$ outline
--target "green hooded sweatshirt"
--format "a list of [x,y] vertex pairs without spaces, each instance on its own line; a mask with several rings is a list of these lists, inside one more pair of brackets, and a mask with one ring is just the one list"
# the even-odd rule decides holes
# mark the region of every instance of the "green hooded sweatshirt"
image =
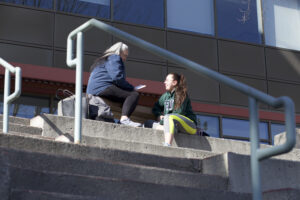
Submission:
[[[195,125],[196,123],[196,117],[193,111],[192,110],[191,102],[188,96],[186,98],[182,104],[181,105],[179,109],[174,110],[174,107],[175,91],[171,92],[167,92],[162,95],[158,101],[159,102],[156,102],[152,110],[152,113],[157,117],[163,115],[175,113],[178,114],[185,116],[194,121]],[[160,124],[163,125],[163,120],[162,121],[161,119]]]

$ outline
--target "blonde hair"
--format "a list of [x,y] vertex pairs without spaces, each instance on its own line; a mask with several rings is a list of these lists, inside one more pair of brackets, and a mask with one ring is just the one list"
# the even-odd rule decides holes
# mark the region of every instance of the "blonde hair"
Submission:
[[95,67],[96,67],[99,62],[101,62],[111,55],[120,55],[122,51],[123,52],[130,49],[128,47],[125,43],[121,42],[118,42],[116,43],[107,49],[105,51],[102,56],[96,59],[90,69],[91,72]]
[[120,55],[120,53],[125,51],[128,50],[128,46],[125,44],[121,42],[117,42],[105,51],[103,56],[101,57],[104,58],[105,58],[109,56],[114,54],[119,55]]

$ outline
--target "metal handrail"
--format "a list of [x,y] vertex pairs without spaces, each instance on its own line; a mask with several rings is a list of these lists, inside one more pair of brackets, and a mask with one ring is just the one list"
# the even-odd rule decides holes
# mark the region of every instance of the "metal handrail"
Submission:
[[[14,67],[10,64],[1,58],[0,59],[0,65],[2,65],[5,69],[5,78],[4,91],[3,110],[3,133],[7,133],[9,129],[9,115],[8,117],[9,111],[9,107],[10,103],[20,96],[21,92],[21,83],[22,71],[20,67]],[[10,73],[14,73],[15,75],[15,92],[10,95],[9,96],[10,90]]]
[[[173,62],[203,76],[204,75],[212,79],[220,82],[249,96],[250,124],[251,148],[251,167],[252,177],[253,199],[258,200],[262,200],[259,169],[259,161],[275,155],[282,154],[291,150],[295,144],[295,125],[294,102],[288,97],[281,97],[275,98],[247,85],[239,82],[226,76],[205,67],[150,43],[120,30],[95,19],[90,19],[90,20],[78,27],[69,34],[67,41],[67,57],[66,61],[68,66],[71,67],[76,66],[76,90],[75,125],[75,143],[80,143],[81,139],[81,124],[82,112],[81,107],[82,79],[83,45],[83,33],[93,27],[95,27],[113,35],[158,56]],[[258,126],[258,108],[257,104],[258,100],[275,108],[285,107],[286,133],[287,138],[285,143],[280,145],[265,149],[259,149],[259,139],[258,135],[259,131]],[[73,40],[77,35],[77,48],[76,53],[77,57],[73,59]]]

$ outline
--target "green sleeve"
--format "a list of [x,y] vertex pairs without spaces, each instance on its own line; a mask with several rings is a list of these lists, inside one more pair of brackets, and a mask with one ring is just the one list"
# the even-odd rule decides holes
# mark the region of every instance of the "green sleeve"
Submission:
[[152,113],[157,117],[164,114],[164,95],[162,95],[159,99],[154,105],[153,110],[152,108]]

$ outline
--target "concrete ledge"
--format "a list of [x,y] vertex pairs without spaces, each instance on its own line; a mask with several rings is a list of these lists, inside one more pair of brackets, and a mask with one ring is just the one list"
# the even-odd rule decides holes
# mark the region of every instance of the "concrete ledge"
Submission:
[[[17,117],[11,116],[9,116],[9,123],[13,123],[17,124],[28,125],[30,124],[30,119]],[[3,116],[4,115],[0,114],[0,120],[2,124],[4,122],[2,122],[3,120]]]
[[295,189],[291,188],[285,188],[278,190],[268,191],[263,193],[263,199],[266,200],[299,200],[300,198],[300,190]]
[[[274,139],[274,143],[275,145],[279,145],[285,143],[286,139],[286,132],[285,132],[275,135]],[[296,144],[294,148],[300,149],[300,129],[297,129],[296,127]]]
[[36,136],[24,135],[0,134],[0,147],[13,149],[18,150],[42,153],[53,155],[65,156],[76,159],[103,159],[108,161],[119,162],[124,162],[134,164],[145,165],[155,167],[185,171],[192,172],[199,172],[201,164],[199,159],[171,157],[160,155],[145,154],[138,152],[132,152],[124,150],[120,150],[116,149],[82,145],[74,144],[70,143],[56,142],[52,140],[45,138],[36,138]]
[[[229,179],[229,190],[237,192],[250,193],[252,188],[251,184],[250,165],[250,156],[237,154],[228,152],[222,155],[219,155],[202,160],[202,170],[204,174],[213,174],[228,177]],[[262,188],[263,191],[276,190],[284,188],[293,188],[300,189],[300,162],[283,160],[275,159],[269,159],[263,160],[260,164],[261,168],[261,172]]]
[[[58,155],[50,155],[32,152],[20,151],[9,149],[0,148],[0,157],[6,157],[7,162],[2,162],[2,164],[6,164],[9,168],[18,168],[18,171],[25,169],[44,172],[67,174],[77,176],[92,176],[96,178],[110,178],[123,179],[142,182],[184,187],[221,190],[227,190],[227,178],[213,175],[204,175],[197,172],[192,173],[188,172],[146,166],[129,164],[124,162],[113,162],[101,159],[94,160],[86,159],[75,159]],[[5,183],[5,179],[0,179],[0,184],[3,180]]]
[[9,168],[7,164],[8,162],[8,158],[3,156],[0,156],[0,194],[1,200],[10,200],[10,173]]
[[[9,128],[8,132],[14,132],[25,133],[35,135],[41,135],[42,133],[42,128],[34,127],[27,125],[11,123],[9,123]],[[0,127],[1,132],[3,128],[3,124],[1,121],[0,126]]]
[[133,152],[137,152],[146,154],[157,155],[168,157],[178,158],[182,158],[201,159],[217,155],[217,153],[202,150],[186,148],[171,147],[167,147],[144,143],[134,142],[129,142],[120,140],[104,138],[97,137],[97,138],[93,137],[83,136],[82,140],[83,144],[85,144],[91,146],[98,146],[96,147],[115,149]]
[[251,200],[251,194],[244,194],[221,190],[216,190],[188,188],[185,187],[173,186],[135,181],[124,179],[107,178],[101,177],[97,178],[92,176],[78,176],[65,173],[42,172],[25,169],[21,170],[17,169],[12,170],[11,176],[12,178],[11,187],[18,189],[38,191],[43,191],[49,193],[55,192],[55,193],[76,195],[83,196],[96,196],[100,199],[112,199],[116,200],[131,199],[142,199],[146,200],[159,199],[170,199],[174,200],[191,199],[205,199],[213,200],[217,199],[230,200]]
[[[161,145],[164,140],[163,131],[143,128],[134,128],[117,124],[108,123],[83,119],[82,124],[82,132],[83,136],[93,137],[95,138],[100,137],[115,140],[121,140],[129,142],[143,143],[157,145],[157,146]],[[194,135],[180,134],[175,134],[175,139],[173,143],[173,147],[179,147],[203,150],[218,153],[232,152],[249,155],[250,153],[250,143],[248,142],[226,139],[209,137],[205,137]],[[67,134],[73,136],[74,122],[74,118],[58,116],[47,114],[35,117],[31,121],[31,125],[43,128],[43,136],[55,138],[60,135]],[[296,150],[290,153],[278,156],[276,157],[281,159],[298,160],[300,161],[300,150]],[[261,144],[261,148],[268,148],[273,146]]]

